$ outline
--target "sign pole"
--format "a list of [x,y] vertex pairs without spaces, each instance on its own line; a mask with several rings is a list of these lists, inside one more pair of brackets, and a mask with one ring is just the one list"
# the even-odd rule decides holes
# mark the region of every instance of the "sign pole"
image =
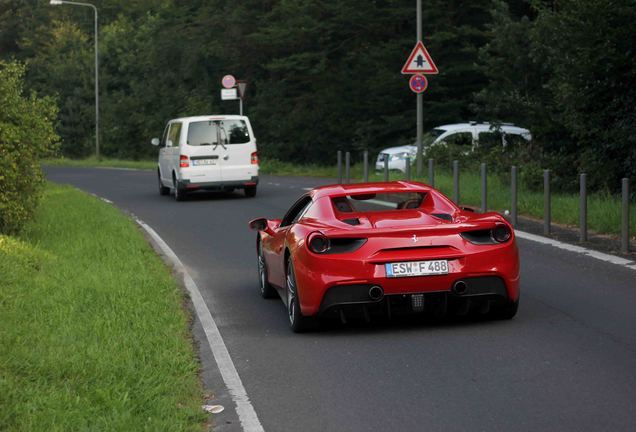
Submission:
[[[422,151],[423,118],[423,96],[421,92],[416,95],[417,107],[417,127],[416,144],[417,148],[416,161],[416,174],[418,178],[422,176],[422,162],[423,158]],[[417,0],[416,10],[417,30],[416,38],[418,42],[422,40],[422,13],[421,0]]]

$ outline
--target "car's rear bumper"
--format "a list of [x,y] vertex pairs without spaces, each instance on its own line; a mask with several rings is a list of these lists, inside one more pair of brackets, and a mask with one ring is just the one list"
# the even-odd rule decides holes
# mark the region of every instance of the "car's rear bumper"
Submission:
[[[385,298],[410,298],[413,294],[436,295],[442,293],[458,298],[503,299],[509,301],[517,301],[519,297],[519,263],[517,247],[514,241],[504,245],[489,247],[481,252],[465,253],[457,257],[448,257],[450,272],[444,275],[391,278],[387,277],[384,263],[353,256],[349,259],[338,254],[319,256],[306,254],[300,259],[295,260],[297,282],[299,287],[302,313],[306,315],[313,315],[325,312],[333,307],[349,303],[353,304],[378,303],[370,298],[368,291],[371,286],[381,286]],[[458,281],[462,281],[466,284],[464,292],[459,292],[453,288]],[[445,258],[446,257],[421,256],[421,260]]]
[[248,179],[235,181],[226,181],[204,182],[197,182],[190,179],[183,179],[178,182],[179,183],[178,187],[185,190],[218,190],[239,189],[247,187],[253,187],[257,185],[259,181],[258,176],[253,176]]

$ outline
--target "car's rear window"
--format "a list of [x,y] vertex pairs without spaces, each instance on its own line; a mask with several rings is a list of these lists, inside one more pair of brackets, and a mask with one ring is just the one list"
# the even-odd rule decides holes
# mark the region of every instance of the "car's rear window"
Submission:
[[250,137],[247,125],[244,120],[209,120],[207,121],[190,122],[188,129],[188,145],[195,146],[225,144],[244,144],[250,142]]
[[392,210],[406,210],[419,208],[426,197],[426,192],[399,192],[397,193],[386,193],[358,194],[331,198],[334,207],[339,213],[372,212]]

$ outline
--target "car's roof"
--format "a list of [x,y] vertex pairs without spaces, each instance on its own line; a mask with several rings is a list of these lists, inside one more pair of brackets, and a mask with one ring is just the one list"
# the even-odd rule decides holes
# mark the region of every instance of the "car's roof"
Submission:
[[432,189],[428,186],[418,182],[396,181],[392,182],[359,183],[351,184],[336,184],[323,186],[313,189],[310,193],[315,200],[326,196],[338,196],[371,193],[388,193],[411,192],[426,192]]
[[247,116],[233,115],[215,114],[206,115],[185,117],[171,119],[170,122],[176,122],[174,121],[185,122],[203,121],[212,120],[247,120]]
[[[486,122],[484,123],[478,123],[473,122],[469,123],[448,124],[435,127],[434,129],[442,129],[446,131],[468,130],[487,131],[491,130],[492,124]],[[503,123],[499,125],[500,130],[511,133],[525,134],[529,134],[531,132],[527,129],[523,128],[510,124]]]
[[392,154],[398,153],[411,152],[416,151],[417,147],[412,145],[403,145],[405,146],[400,146],[387,148],[381,151],[381,153]]

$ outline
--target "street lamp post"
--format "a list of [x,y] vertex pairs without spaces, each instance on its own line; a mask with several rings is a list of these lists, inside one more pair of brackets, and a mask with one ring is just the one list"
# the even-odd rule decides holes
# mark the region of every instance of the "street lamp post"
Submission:
[[98,61],[98,13],[97,9],[93,4],[62,0],[50,0],[50,5],[59,5],[66,4],[90,7],[94,10],[94,29],[95,51],[95,76],[94,80],[95,86],[95,153],[98,160],[100,159],[99,134],[99,84]]

